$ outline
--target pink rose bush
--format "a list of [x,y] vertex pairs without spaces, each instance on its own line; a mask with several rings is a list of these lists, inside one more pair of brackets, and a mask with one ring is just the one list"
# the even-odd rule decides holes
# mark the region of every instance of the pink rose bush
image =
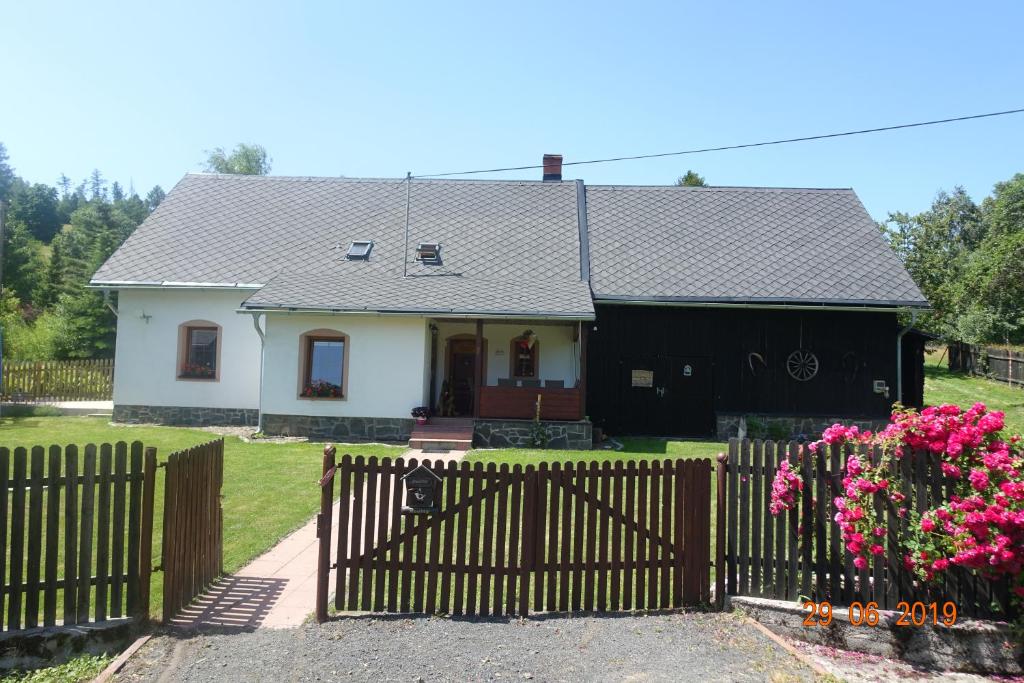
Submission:
[[[986,579],[1009,578],[1016,598],[1024,598],[1024,446],[1019,435],[1005,435],[1004,414],[977,403],[966,410],[954,405],[931,406],[919,412],[897,408],[885,430],[875,433],[837,424],[825,430],[820,441],[810,445],[811,453],[823,453],[826,446],[850,447],[841,492],[834,500],[836,522],[857,569],[867,569],[875,556],[885,556],[885,539],[890,535],[886,519],[886,508],[894,508],[898,517],[907,519],[906,531],[893,530],[891,543],[899,543],[904,566],[926,581],[935,580],[954,566],[973,570]],[[935,454],[950,494],[947,501],[927,510],[909,511],[899,470],[901,460],[919,452]],[[802,483],[785,462],[776,475],[772,490],[771,511],[775,515],[794,506]],[[878,452],[874,458],[864,453]]]
[[799,492],[803,491],[803,481],[798,472],[792,468],[788,460],[784,460],[780,464],[773,481],[769,507],[772,514],[777,515],[786,510],[790,510],[796,507]]

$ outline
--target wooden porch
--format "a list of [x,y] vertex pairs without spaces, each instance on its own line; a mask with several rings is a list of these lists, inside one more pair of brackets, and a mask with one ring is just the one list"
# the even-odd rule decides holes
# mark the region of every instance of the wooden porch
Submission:
[[516,387],[496,386],[485,386],[481,388],[477,416],[483,418],[534,419],[538,397],[541,402],[540,420],[583,420],[584,395],[580,388]]
[[[486,363],[488,343],[484,333],[485,321],[475,320],[475,334],[459,334],[460,342],[468,347],[471,342],[473,351],[472,383],[462,411],[454,413],[467,418],[488,419],[533,419],[536,415],[538,398],[540,402],[540,420],[572,421],[583,420],[586,415],[586,373],[588,324],[577,321],[546,321],[533,323],[551,326],[571,327],[573,340],[578,344],[575,386],[563,386],[573,377],[554,379],[542,379],[542,373],[538,371],[527,375],[505,371],[497,375],[497,385],[488,382]],[[433,363],[437,363],[439,352],[436,333],[431,348]],[[430,394],[432,398],[437,394],[433,379],[438,375],[432,366]],[[453,413],[435,412],[435,415],[450,415]],[[446,362],[452,362],[446,350]],[[468,350],[463,355],[468,360],[470,354]]]

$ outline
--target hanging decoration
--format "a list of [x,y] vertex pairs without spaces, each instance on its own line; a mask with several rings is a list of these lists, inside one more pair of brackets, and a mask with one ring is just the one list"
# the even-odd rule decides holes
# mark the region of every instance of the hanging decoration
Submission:
[[799,348],[791,353],[787,358],[786,363],[786,368],[789,375],[794,379],[798,381],[808,381],[812,379],[817,375],[819,368],[819,363],[817,355],[809,350],[803,348],[803,325],[801,320],[800,329]]
[[748,365],[753,376],[756,376],[762,370],[767,368],[767,364],[763,356],[755,351],[748,354]]

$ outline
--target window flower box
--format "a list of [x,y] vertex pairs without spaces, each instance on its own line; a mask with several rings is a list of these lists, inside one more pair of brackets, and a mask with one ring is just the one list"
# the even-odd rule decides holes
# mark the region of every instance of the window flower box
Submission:
[[323,381],[315,381],[305,385],[300,396],[307,398],[343,398],[342,388],[338,385]]

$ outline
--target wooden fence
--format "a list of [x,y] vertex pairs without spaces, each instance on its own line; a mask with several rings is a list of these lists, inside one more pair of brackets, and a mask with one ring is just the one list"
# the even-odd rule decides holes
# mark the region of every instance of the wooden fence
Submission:
[[32,402],[43,401],[106,400],[112,399],[114,361],[110,359],[91,360],[43,361],[3,361],[0,376],[0,400]]
[[[710,531],[711,463],[708,459],[601,463],[541,463],[538,467],[434,462],[427,467],[439,479],[435,491],[438,508],[431,514],[403,514],[404,487],[402,477],[418,467],[417,460],[395,460],[344,456],[337,467],[333,447],[325,451],[318,530],[320,545],[316,615],[321,622],[327,618],[330,568],[336,564],[335,608],[339,609],[426,613],[524,615],[540,611],[657,609],[710,601]],[[335,490],[339,492],[336,563],[331,563]]]
[[171,454],[166,463],[163,529],[163,621],[167,622],[204,591],[223,573],[223,517],[221,503],[224,443],[222,438],[192,448]]
[[966,372],[1024,388],[1024,352],[998,347],[973,346],[966,344],[950,344],[948,348],[950,370]]
[[151,547],[156,451],[137,441],[130,444],[122,443],[85,446],[80,454],[77,446],[58,446],[8,449],[0,446],[0,549],[0,577],[9,577],[0,594],[0,627],[6,631],[54,625],[61,619],[65,625],[91,623],[124,616],[146,619],[149,609],[150,563],[145,549]]
[[[720,456],[717,482],[726,504],[719,512],[717,564],[726,568],[716,574],[716,595],[747,595],[796,601],[800,599],[827,600],[836,606],[873,601],[882,609],[895,609],[899,601],[954,602],[961,615],[1005,618],[1012,613],[1007,582],[992,583],[958,567],[950,571],[942,585],[921,585],[903,565],[899,538],[909,521],[898,517],[895,504],[877,502],[876,512],[886,516],[887,537],[878,541],[887,549],[864,570],[856,570],[835,519],[834,497],[840,495],[848,451],[836,446],[813,454],[798,443],[732,439],[727,457]],[[947,498],[951,491],[939,468],[938,457],[928,453],[912,453],[900,460],[905,506],[912,510],[924,510]],[[773,517],[769,510],[772,481],[779,464],[786,459],[800,472],[804,485],[797,508]]]

